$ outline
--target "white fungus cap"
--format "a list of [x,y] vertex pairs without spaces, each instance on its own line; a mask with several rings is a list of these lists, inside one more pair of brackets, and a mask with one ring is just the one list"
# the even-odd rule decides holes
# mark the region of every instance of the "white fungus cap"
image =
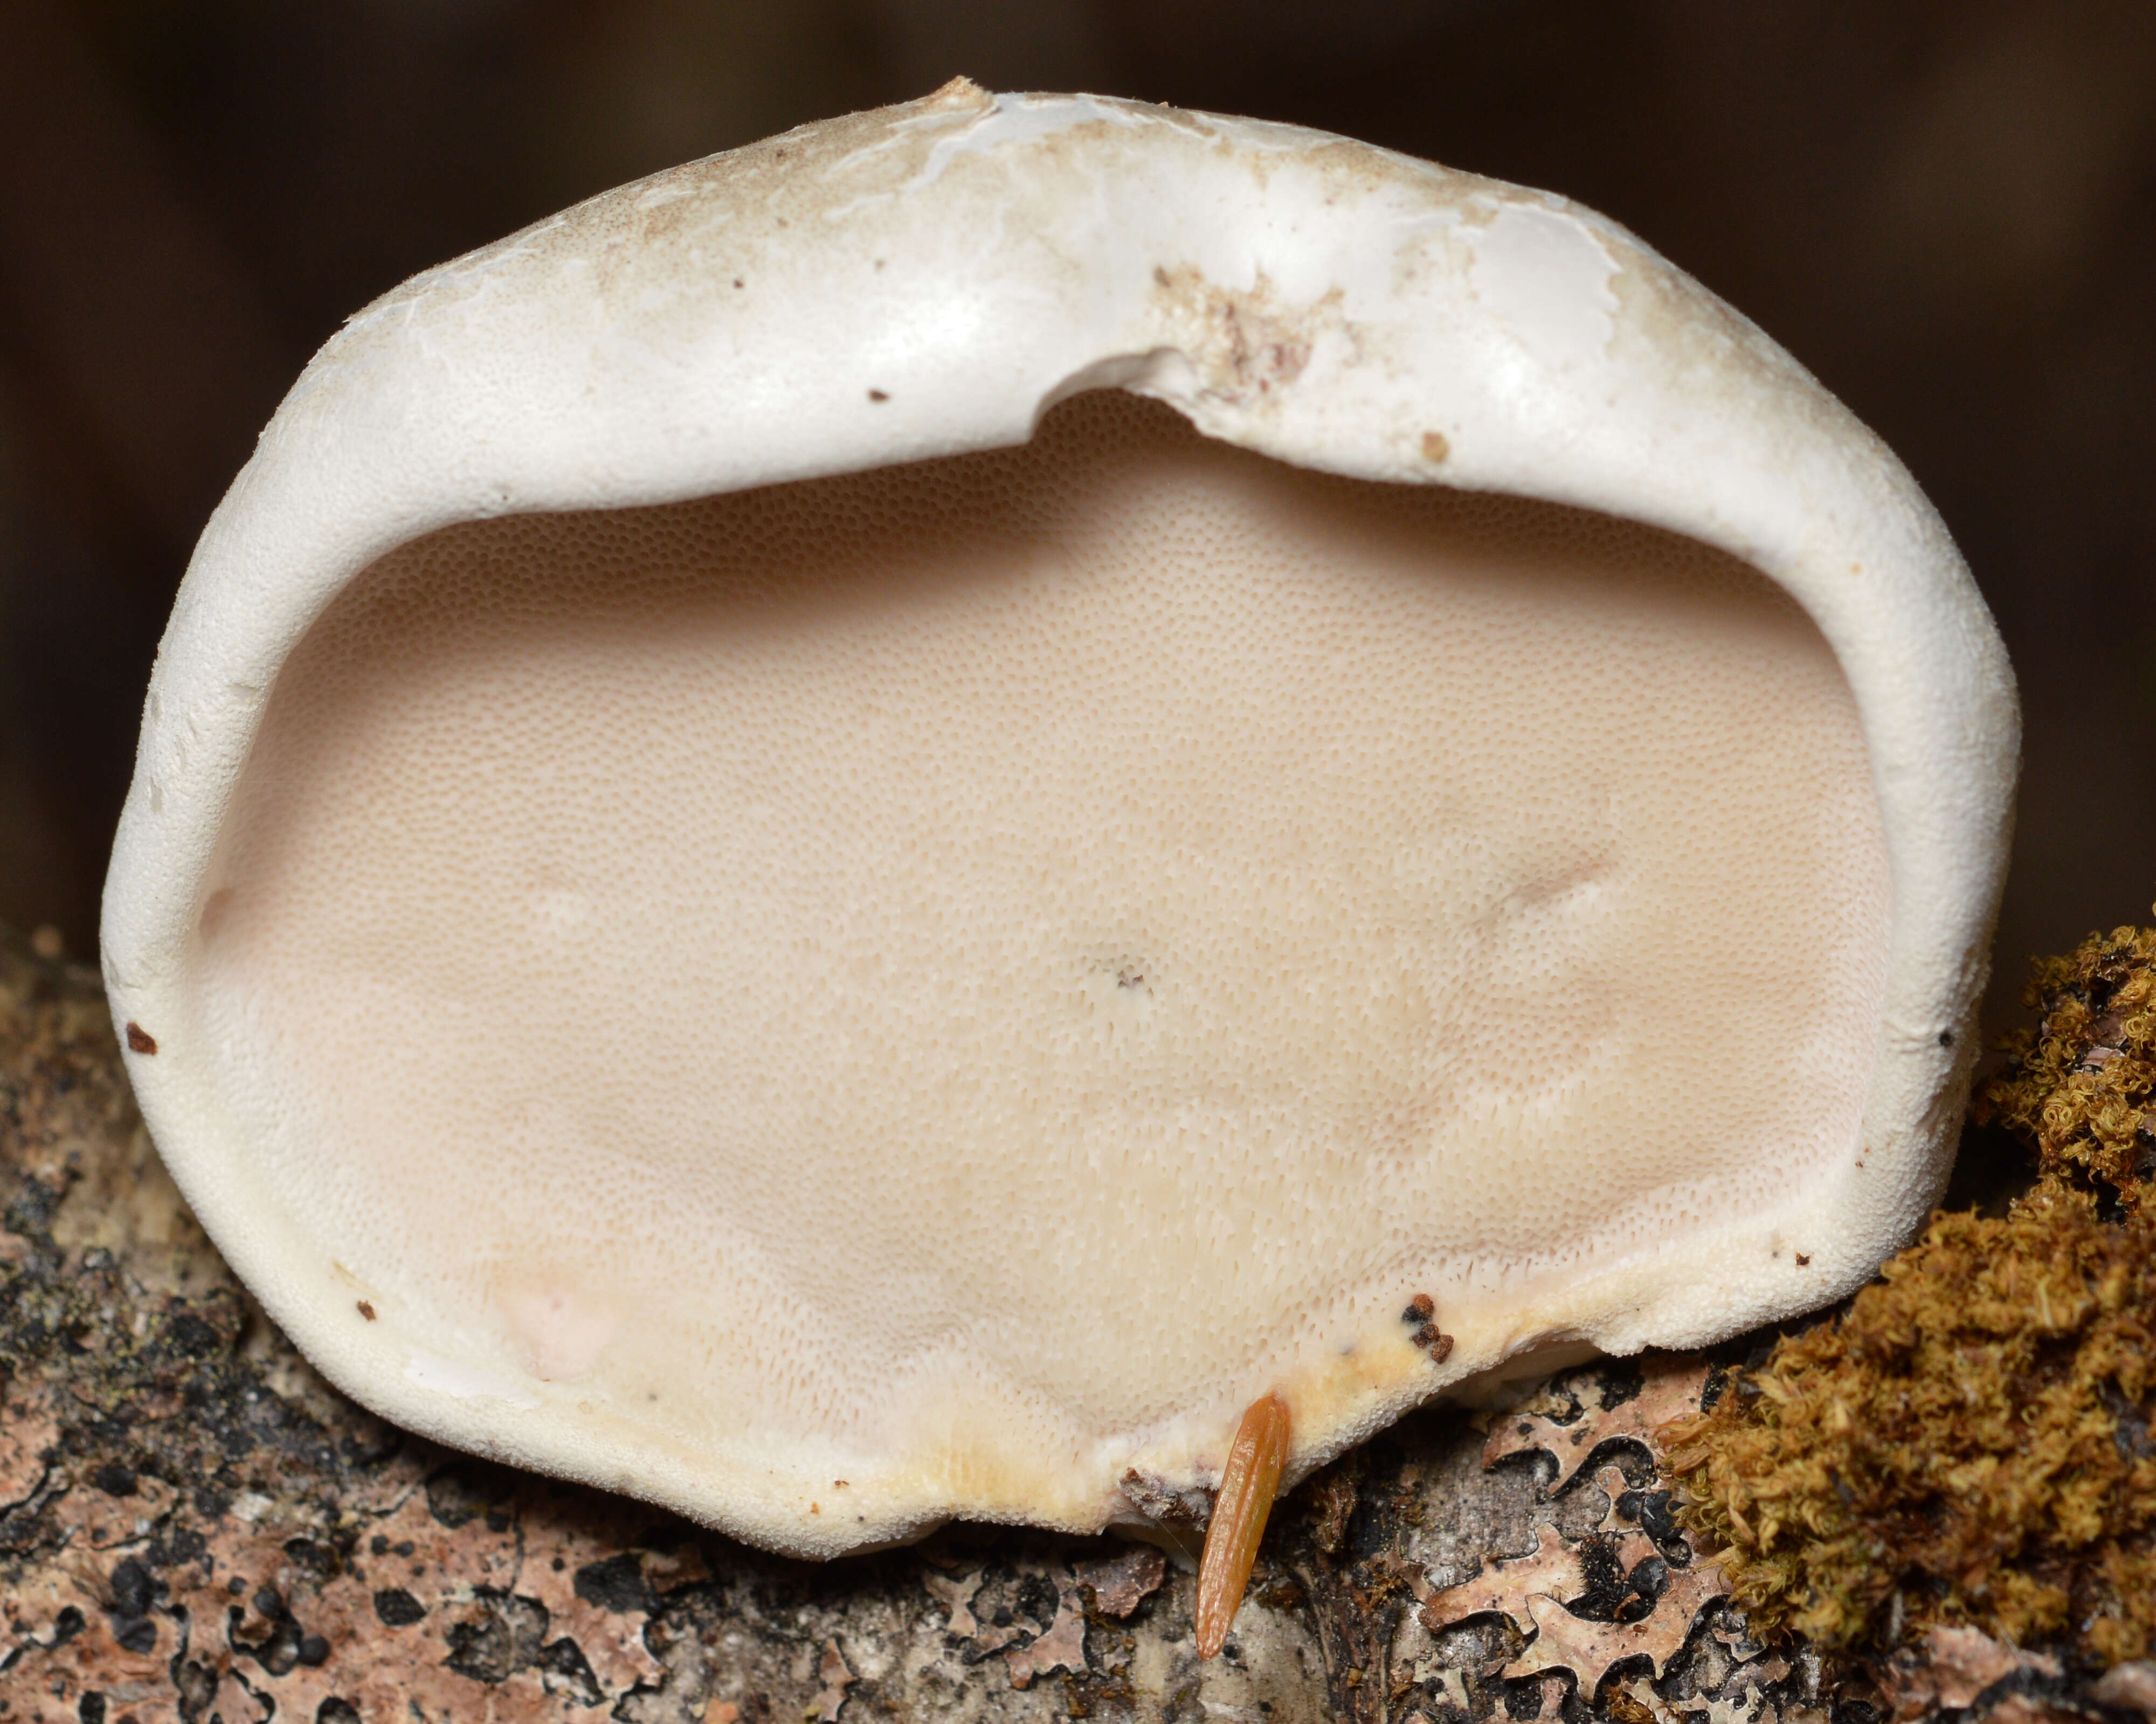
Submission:
[[105,971],[145,1116],[189,1202],[266,1308],[332,1380],[389,1418],[447,1443],[653,1499],[767,1547],[815,1556],[906,1537],[951,1515],[1095,1529],[1216,1475],[1241,1408],[1276,1392],[1292,1411],[1291,1478],[1461,1379],[1568,1350],[1707,1343],[1858,1286],[1939,1195],[1958,1121],[2006,845],[2017,716],[2000,644],[1943,526],[1887,449],[1760,331],[1616,226],[1569,203],[1312,131],[1085,96],[989,95],[961,81],[918,103],[821,124],[622,187],[408,283],[359,314],[307,368],[203,537],[163,643],[105,900]]

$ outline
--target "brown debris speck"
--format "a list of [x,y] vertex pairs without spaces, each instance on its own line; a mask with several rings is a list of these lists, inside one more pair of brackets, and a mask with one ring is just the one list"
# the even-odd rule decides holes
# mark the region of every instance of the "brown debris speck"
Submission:
[[1176,1489],[1154,1475],[1130,1468],[1121,1480],[1121,1492],[1134,1507],[1152,1522],[1173,1533],[1203,1527],[1211,1515],[1210,1494],[1199,1488]]
[[1270,277],[1260,269],[1250,289],[1233,288],[1210,280],[1195,266],[1187,264],[1153,270],[1156,306],[1178,336],[1175,344],[1198,373],[1207,395],[1249,407],[1293,384],[1307,367],[1320,342],[1331,337],[1352,341],[1342,311],[1342,291],[1337,286],[1313,302],[1293,305],[1281,300]]
[[952,78],[921,100],[921,105],[932,108],[977,109],[988,107],[993,100],[988,92],[968,77],[959,75]]
[[1118,1555],[1075,1564],[1075,1579],[1093,1593],[1096,1609],[1105,1617],[1127,1620],[1145,1598],[1159,1589],[1166,1577],[1166,1559],[1158,1547],[1133,1544]]

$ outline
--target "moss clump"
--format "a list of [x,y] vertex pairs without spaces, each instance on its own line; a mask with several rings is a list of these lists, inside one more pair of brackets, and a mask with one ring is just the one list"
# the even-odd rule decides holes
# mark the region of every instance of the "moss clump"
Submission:
[[1970,1625],[2020,1643],[2076,1634],[2107,1662],[2145,1655],[2156,1637],[2156,1451],[2148,1437],[2156,1404],[2156,1244],[2148,1228],[2105,1225],[2082,1195],[2039,1189],[2003,1219],[1943,1213],[1840,1320],[1780,1343],[1763,1369],[1738,1374],[1711,1411],[1664,1433],[1689,1499],[1680,1518],[1724,1551],[1732,1589],[1758,1623],[1840,1645],[1892,1639],[1935,1624]]
[[2020,1031],[2006,1044],[2010,1067],[1981,1092],[1972,1111],[1980,1122],[1997,1121],[2034,1145],[2041,1172],[2061,1183],[2092,1190],[2132,1216],[2151,1219],[2152,1192],[2156,1192],[2156,931],[2122,926],[2106,935],[2092,935],[2071,956],[2038,961],[2023,1003],[2041,1015],[2036,1031]]
[[2156,1115],[2156,931],[2122,929],[2040,966],[2029,1002],[2044,1014],[1978,1107],[2035,1142],[2041,1167],[2035,1188],[2001,1216],[1938,1213],[1921,1241],[1892,1260],[1841,1318],[1778,1343],[1762,1367],[1732,1373],[1708,1411],[1662,1434],[1686,1498],[1679,1518],[1722,1550],[1732,1589],[1757,1625],[1847,1649],[1880,1648],[1936,1625],[1968,1626],[2019,1643],[2058,1640],[2108,1665],[2156,1652],[2156,1208],[2143,1119]]

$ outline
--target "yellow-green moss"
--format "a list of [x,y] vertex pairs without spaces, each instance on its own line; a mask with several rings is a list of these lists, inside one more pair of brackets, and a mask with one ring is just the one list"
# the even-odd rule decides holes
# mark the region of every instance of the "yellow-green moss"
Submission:
[[2097,1191],[2134,1215],[2147,1215],[2156,1168],[2156,931],[2123,926],[2107,935],[2092,935],[2071,956],[2040,960],[2022,1000],[2041,1015],[2037,1030],[2018,1032],[2005,1045],[2011,1061],[2005,1074],[1981,1090],[1972,1110],[1979,1122],[1994,1121],[2016,1132],[2035,1148],[2042,1172],[2062,1183]]
[[1796,1630],[1832,1647],[1881,1647],[1934,1625],[1968,1625],[2015,1642],[2064,1641],[2108,1664],[2156,1652],[2156,1207],[2143,1118],[2156,1125],[2156,931],[2123,928],[2040,966],[2028,1002],[2043,1014],[2039,1031],[2013,1044],[2010,1066],[1978,1107],[2032,1141],[2041,1170],[2035,1188],[2001,1217],[1942,1213],[1840,1319],[1780,1342],[1758,1370],[1734,1372],[1712,1409],[1663,1433],[1686,1496],[1680,1518],[1722,1553],[1733,1591],[1762,1628]]

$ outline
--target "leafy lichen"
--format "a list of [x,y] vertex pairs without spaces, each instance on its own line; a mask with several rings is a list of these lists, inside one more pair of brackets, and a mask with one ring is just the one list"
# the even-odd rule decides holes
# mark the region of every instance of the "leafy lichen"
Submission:
[[2039,966],[2028,1002],[2042,1014],[2039,1029],[2010,1045],[2010,1065],[1976,1106],[2032,1142],[2041,1168],[2034,1188],[2000,1216],[1943,1213],[1838,1319],[1780,1342],[1758,1368],[1735,1371],[1709,1410],[1663,1433],[1686,1496],[1680,1518],[1721,1552],[1732,1588],[1757,1624],[1845,1649],[1886,1646],[1935,1626],[1969,1626],[2014,1642],[2064,1642],[2107,1664],[2148,1656],[2156,1644],[2156,1209],[2149,1178],[2156,1112],[2156,931],[2123,928]]

